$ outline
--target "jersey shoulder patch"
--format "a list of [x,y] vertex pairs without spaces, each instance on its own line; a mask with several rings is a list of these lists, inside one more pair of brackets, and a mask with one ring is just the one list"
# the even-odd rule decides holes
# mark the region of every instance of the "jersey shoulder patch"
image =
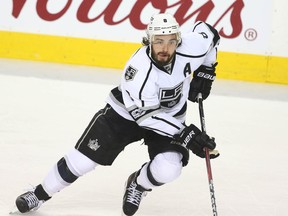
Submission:
[[127,81],[131,81],[133,80],[135,76],[138,71],[136,68],[130,65],[129,65],[126,70],[125,73],[125,80]]

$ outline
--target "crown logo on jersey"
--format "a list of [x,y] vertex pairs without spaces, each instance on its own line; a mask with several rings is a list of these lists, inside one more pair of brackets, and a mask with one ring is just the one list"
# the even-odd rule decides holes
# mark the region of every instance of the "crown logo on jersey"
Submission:
[[98,139],[92,140],[90,138],[88,145],[87,146],[94,151],[96,151],[100,146],[98,143]]
[[125,73],[125,79],[126,81],[130,81],[133,80],[138,70],[130,65],[129,66],[126,70]]

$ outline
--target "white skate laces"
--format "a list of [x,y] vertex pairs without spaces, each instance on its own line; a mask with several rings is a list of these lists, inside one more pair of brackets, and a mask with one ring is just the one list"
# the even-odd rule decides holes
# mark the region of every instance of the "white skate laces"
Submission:
[[141,202],[142,198],[147,195],[147,191],[152,191],[150,190],[152,189],[148,190],[137,184],[136,179],[138,175],[138,172],[135,172],[130,175],[126,183],[124,196],[123,197],[123,204],[122,208],[123,210],[123,214],[127,216],[131,216],[135,214],[137,211]]
[[34,211],[38,209],[45,201],[43,200],[39,200],[35,194],[34,191],[29,191],[23,194],[18,197],[17,196],[16,202],[17,210],[18,208],[19,212],[24,213],[31,211]]
[[126,202],[128,202],[138,207],[143,197],[147,195],[147,193],[146,191],[138,190],[137,187],[138,186],[136,182],[134,181],[132,182],[131,183],[127,189],[127,193]]
[[33,192],[29,192],[24,196],[22,196],[23,200],[24,198],[27,203],[29,208],[29,209],[33,209],[37,207],[40,207],[38,206],[40,202],[36,196]]

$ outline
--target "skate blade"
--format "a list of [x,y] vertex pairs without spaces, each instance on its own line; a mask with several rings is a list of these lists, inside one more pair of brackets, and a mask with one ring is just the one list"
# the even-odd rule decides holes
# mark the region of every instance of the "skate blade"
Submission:
[[11,215],[20,215],[21,214],[19,210],[18,210],[16,206],[14,206],[9,213]]

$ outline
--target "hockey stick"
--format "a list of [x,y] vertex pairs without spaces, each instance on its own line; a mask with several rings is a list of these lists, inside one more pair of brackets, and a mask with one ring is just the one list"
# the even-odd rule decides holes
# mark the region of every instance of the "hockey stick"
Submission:
[[[217,216],[218,215],[216,205],[215,195],[214,188],[212,173],[212,171],[210,161],[209,149],[207,148],[205,148],[205,155],[206,165],[208,177],[209,186],[210,192],[211,202],[212,206],[213,216]],[[206,128],[204,115],[203,102],[202,94],[200,93],[199,92],[198,97],[199,110],[201,126],[202,131],[206,133]]]

